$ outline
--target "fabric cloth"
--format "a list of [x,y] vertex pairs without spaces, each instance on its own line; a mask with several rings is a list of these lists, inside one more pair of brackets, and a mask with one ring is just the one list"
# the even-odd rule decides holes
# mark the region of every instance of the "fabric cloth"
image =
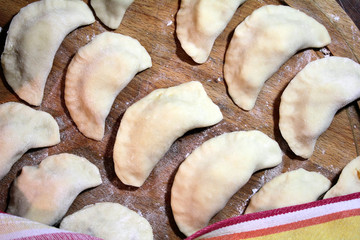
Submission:
[[45,225],[22,218],[18,217],[8,214],[0,212],[0,240],[102,240],[98,238],[87,235],[78,233],[74,233]]
[[307,240],[312,239],[337,240],[341,239],[352,240],[360,240],[360,193],[355,193],[349,195],[321,200],[305,204],[239,216],[222,221],[209,226],[199,231],[186,239],[189,240],[197,239],[218,240],[237,240],[241,239],[254,240],[268,240],[272,239],[281,240],[289,240],[302,239]]
[[[317,201],[305,204],[239,216],[222,221],[209,226],[188,237],[187,240],[203,239],[212,240],[238,240],[242,239],[253,240],[266,240],[270,239],[283,240],[298,240],[302,239],[307,240],[311,239],[322,240],[337,240],[341,239],[352,240],[360,240],[360,193],[356,193],[349,195]],[[38,223],[22,218],[0,212],[0,240],[101,240],[98,238],[83,234],[70,232]]]

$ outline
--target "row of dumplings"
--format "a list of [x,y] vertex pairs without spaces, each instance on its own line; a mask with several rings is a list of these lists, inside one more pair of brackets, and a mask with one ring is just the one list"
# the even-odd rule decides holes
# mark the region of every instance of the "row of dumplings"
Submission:
[[[282,154],[277,143],[258,131],[228,133],[206,142],[185,160],[175,177],[171,202],[175,220],[181,231],[188,235],[207,225],[210,218],[225,205],[229,198],[244,185],[255,171],[275,166],[281,162]],[[156,164],[167,151],[175,140],[191,129],[214,125],[222,120],[220,109],[212,102],[199,82],[190,82],[172,88],[156,90],[127,109],[121,122],[114,147],[114,163],[117,176],[126,184],[138,187],[142,185]],[[284,6],[266,6],[257,10],[238,26],[226,55],[224,71],[230,94],[236,104],[246,110],[251,110],[264,82],[290,57],[299,49],[324,46],[331,41],[325,27],[301,12]],[[85,136],[100,141],[104,134],[105,120],[117,95],[137,73],[151,67],[151,57],[136,39],[113,33],[103,33],[94,38],[92,42],[81,48],[70,63],[65,82],[65,103],[76,125]],[[280,130],[290,147],[298,155],[307,158],[311,156],[317,138],[329,126],[334,115],[338,109],[359,97],[360,66],[347,58],[331,57],[310,63],[293,79],[282,95],[280,109]],[[38,42],[36,47],[30,34],[44,27],[36,23],[29,32],[18,29],[19,22],[42,11],[47,11],[72,4],[85,13],[85,4],[80,1],[58,1],[44,0],[29,5],[20,12],[11,23],[5,49],[2,58],[6,79],[17,94],[31,104],[39,106],[49,70],[34,69],[32,62],[38,61],[49,69],[50,58],[42,59],[41,51],[35,54],[44,43]],[[39,122],[16,117],[2,125],[24,132],[41,129],[51,137],[43,142],[43,136],[30,137],[19,145],[14,134],[7,130],[14,141],[8,141],[10,152],[3,149],[5,157],[3,175],[7,173],[13,163],[29,148],[52,145],[59,142],[58,127],[52,122],[50,127],[37,127]],[[186,32],[193,36],[198,32],[189,21],[183,25],[181,18],[190,14],[198,14],[200,20],[196,22],[202,33],[211,38],[203,41],[211,45],[207,50],[206,61],[213,43],[220,32],[208,28],[207,20],[212,12],[208,7],[215,6],[213,2],[208,6],[202,1],[195,5],[183,0],[178,15],[178,36],[184,50],[197,61],[191,54],[198,48],[191,45],[188,50],[181,35]],[[29,111],[30,116],[35,113],[15,103],[8,103],[1,107],[5,120],[11,111]],[[328,187],[316,193],[314,200],[329,188],[329,180],[321,182]],[[58,45],[54,44],[42,51],[53,49],[49,53],[55,53]],[[233,14],[242,1],[237,1],[232,7]],[[24,66],[19,66],[18,56],[24,57]],[[217,159],[224,159],[231,162],[227,165]],[[222,29],[227,25],[219,21]],[[193,182],[203,181],[194,187]],[[221,19],[224,15],[214,14]],[[224,7],[231,4],[219,4]],[[26,127],[19,127],[22,122]]]
[[[189,235],[206,226],[213,215],[222,209],[230,198],[243,186],[247,183],[253,173],[259,170],[276,166],[281,163],[283,154],[277,142],[273,140],[259,130],[226,133],[205,142],[191,153],[181,165],[176,175],[171,191],[171,206],[176,223],[182,232]],[[50,156],[43,160],[38,167],[26,166],[15,180],[10,190],[10,201],[7,212],[19,216],[50,225],[57,223],[65,214],[76,196],[85,189],[97,186],[102,183],[97,167],[85,159],[71,154],[64,154]],[[319,173],[299,169],[279,175],[266,184],[253,196],[245,213],[260,211],[313,201],[327,191],[331,185],[330,181]],[[97,228],[97,223],[101,222],[109,227],[124,227],[123,218],[128,214],[134,215],[135,221],[143,222],[141,226],[146,225],[141,231],[130,220],[131,227],[126,227],[130,234],[140,233],[152,238],[152,229],[145,219],[116,204],[107,203],[106,207],[100,204],[96,205],[102,210],[83,210],[64,219],[60,226],[65,229],[87,233],[91,233],[104,238],[106,233]],[[11,140],[13,134],[17,135],[15,128],[19,131],[33,129],[34,135],[23,135],[23,138],[31,140],[28,144],[36,148],[36,142],[52,139],[58,140],[58,129],[55,121],[49,114],[34,110],[20,103],[5,103],[0,106],[0,113],[12,113],[13,119],[9,119],[7,130]],[[360,156],[349,163],[341,173],[338,183],[326,193],[325,198],[348,194],[360,190]],[[88,221],[89,217],[84,211],[90,211],[92,221]],[[122,209],[126,213],[118,214],[117,208]],[[13,150],[14,146],[8,145],[8,150]],[[112,217],[106,212],[111,212],[116,216]],[[24,118],[24,112],[28,117]],[[20,141],[16,145],[24,143]]]
[[[211,218],[225,206],[231,197],[247,183],[253,173],[259,170],[274,167],[281,163],[283,154],[276,142],[260,131],[254,130],[227,133],[206,141],[198,148],[193,151],[181,165],[176,175],[171,191],[171,206],[176,223],[181,231],[188,236],[207,226]],[[244,214],[273,209],[315,201],[326,192],[324,198],[336,197],[360,191],[360,157],[356,157],[343,170],[336,185],[329,190],[331,182],[321,174],[316,172],[309,172],[301,168],[293,171],[283,173],[269,181],[256,193],[252,196]]]
[[114,239],[145,239],[149,240],[153,239],[152,227],[147,220],[135,212],[117,203],[105,202],[98,203],[86,206],[82,209],[64,218],[63,218],[72,203],[79,193],[89,188],[95,187],[101,184],[102,180],[98,168],[86,159],[72,154],[63,153],[47,157],[37,166],[24,166],[21,173],[14,181],[10,190],[10,201],[7,209],[7,213],[26,218],[43,224],[52,225],[57,224],[61,220],[59,228],[66,230],[88,234],[107,240]]
[[[224,74],[230,95],[236,104],[245,110],[250,110],[254,107],[256,99],[265,81],[275,73],[283,63],[299,50],[310,47],[322,47],[331,42],[330,37],[325,27],[304,13],[286,6],[267,5],[256,10],[237,27],[226,54],[224,68]],[[65,101],[70,114],[80,131],[87,137],[100,141],[104,137],[105,120],[116,97],[137,73],[152,66],[151,58],[144,47],[135,39],[119,34],[106,32],[97,36],[87,45],[79,49],[69,66],[66,76],[65,87]],[[40,105],[42,98],[46,80],[51,67],[54,55],[64,36],[75,27],[84,24],[89,24],[95,20],[86,4],[80,1],[61,1],[43,0],[29,5],[21,10],[11,23],[2,58],[3,69],[7,82],[21,98],[33,105]],[[312,154],[317,137],[328,127],[334,114],[340,108],[360,97],[358,85],[359,65],[346,58],[329,58],[310,63],[292,82],[283,95],[280,110],[280,129],[283,136],[295,154],[308,159]],[[205,55],[204,60],[208,57],[214,41],[224,28],[237,8],[243,1],[232,1],[237,4],[211,2],[208,7],[202,2],[189,5],[189,1],[183,1],[177,16],[178,21],[177,34],[184,50],[197,61],[197,54]],[[47,16],[56,14],[56,9],[68,9],[69,19],[73,19],[75,23],[63,24],[61,34],[57,30],[55,39],[40,38],[41,31],[48,33],[60,21],[53,16],[46,25],[33,19],[31,24],[23,24],[30,16],[34,19],[50,18]],[[219,10],[215,7],[227,9],[230,13],[213,18],[220,22],[217,31],[203,21]],[[183,15],[194,15],[195,19],[199,18],[195,25],[185,21]],[[324,101],[324,92],[327,97],[326,91],[334,93]],[[197,43],[198,39],[206,39],[207,44]],[[63,15],[56,18],[64,18]]]
[[[95,21],[90,9],[83,1],[45,0],[30,4],[21,10],[13,19],[9,29],[5,47],[2,57],[2,63],[6,80],[20,98],[33,105],[41,105],[46,80],[51,68],[55,54],[63,38],[70,32],[79,26],[89,24]],[[12,185],[10,191],[10,201],[6,212],[49,225],[57,224],[63,217],[78,194],[88,188],[95,187],[102,183],[98,168],[84,158],[64,153],[51,156],[43,160],[39,166],[25,166]],[[59,128],[54,118],[46,112],[38,111],[19,103],[10,102],[0,105],[0,129],[2,137],[0,141],[0,154],[1,158],[0,179],[4,177],[13,165],[28,149],[51,146],[60,143]],[[119,204],[113,203],[100,203],[87,207],[63,219],[60,228],[72,231],[82,232],[106,239],[153,239],[152,229],[147,220],[136,213]],[[122,57],[112,56],[118,65],[114,67],[113,72],[107,72],[112,78],[117,77],[124,81],[130,81],[137,71],[145,69],[151,65],[150,57],[138,42],[132,38],[119,35],[108,39],[105,34],[97,41],[103,46],[109,44],[113,47],[116,53],[126,50]],[[110,1],[92,0],[91,4],[100,20],[109,27],[114,29],[118,27],[127,7],[131,4],[133,0]],[[73,95],[70,89],[67,93],[67,104],[74,107],[79,103],[83,106],[81,99],[76,96],[72,106]],[[83,50],[86,60],[103,50],[96,47],[100,44],[91,49],[98,52]],[[102,110],[108,102],[100,99],[97,106]],[[86,73],[87,69],[78,69],[78,74]],[[118,83],[118,88],[124,88],[127,83]],[[125,69],[122,73],[116,72],[114,68]],[[145,62],[139,66],[137,57]],[[91,122],[98,126],[98,118]],[[104,114],[106,119],[107,114],[98,110],[98,114]],[[103,57],[108,61],[113,61],[107,56]],[[99,137],[99,129],[94,134]],[[114,93],[114,98],[121,89]],[[106,94],[100,97],[110,97]],[[76,83],[81,88],[81,83]],[[118,45],[123,48],[117,49]],[[117,83],[114,81],[107,84]],[[71,81],[66,82],[71,85]],[[112,90],[112,86],[107,89]]]

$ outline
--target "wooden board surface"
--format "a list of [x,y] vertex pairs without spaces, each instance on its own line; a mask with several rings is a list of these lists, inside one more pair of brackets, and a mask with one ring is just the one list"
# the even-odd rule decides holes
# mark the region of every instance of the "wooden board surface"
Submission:
[[[278,128],[280,96],[289,82],[307,63],[323,56],[320,50],[302,50],[294,56],[270,79],[266,83],[259,96],[254,109],[247,112],[235,106],[229,97],[223,77],[224,54],[235,28],[242,20],[256,9],[266,4],[287,4],[303,11],[326,26],[332,38],[332,43],[327,47],[333,55],[349,57],[359,62],[360,56],[360,33],[352,21],[334,0],[288,0],[284,1],[268,0],[249,0],[240,7],[224,31],[217,39],[208,61],[201,65],[195,64],[182,49],[176,37],[175,28],[175,17],[181,1],[167,0],[157,1],[153,0],[139,1],[135,0],[128,10],[119,29],[115,31],[138,39],[152,57],[153,67],[138,74],[118,96],[106,121],[105,137],[101,142],[93,141],[85,137],[78,131],[67,110],[64,101],[64,84],[66,71],[71,59],[79,48],[89,42],[95,35],[109,30],[97,20],[94,24],[75,30],[65,38],[56,55],[46,86],[43,103],[36,108],[51,113],[60,126],[61,143],[53,147],[30,150],[15,164],[8,175],[0,181],[0,211],[5,211],[7,204],[10,185],[23,166],[40,164],[41,160],[50,155],[66,152],[85,157],[99,167],[103,180],[102,186],[85,191],[78,196],[67,213],[70,214],[89,204],[106,201],[118,202],[136,211],[146,218],[153,227],[155,239],[180,239],[185,237],[178,230],[173,218],[170,205],[170,191],[177,169],[186,156],[205,141],[226,132],[241,130],[260,130],[278,142],[285,154],[282,163],[277,167],[255,173],[248,183],[231,198],[226,207],[212,219],[211,223],[242,214],[250,197],[265,183],[280,173],[302,167],[308,170],[321,172],[332,181],[336,181],[337,176],[345,165],[359,154],[360,127],[359,120],[359,108],[357,103],[350,104],[337,113],[330,127],[318,140],[312,157],[307,160],[302,160],[293,154],[282,137]],[[168,87],[194,80],[200,81],[213,101],[220,107],[225,119],[213,127],[190,131],[176,141],[157,165],[143,186],[139,188],[130,187],[123,184],[115,175],[112,156],[115,137],[124,112],[131,105],[157,88]],[[24,6],[33,1],[17,0],[0,0],[0,25],[3,29],[1,33],[0,49],[2,53],[8,27],[12,17]],[[11,101],[21,101],[8,86],[1,69],[0,94],[0,103]]]

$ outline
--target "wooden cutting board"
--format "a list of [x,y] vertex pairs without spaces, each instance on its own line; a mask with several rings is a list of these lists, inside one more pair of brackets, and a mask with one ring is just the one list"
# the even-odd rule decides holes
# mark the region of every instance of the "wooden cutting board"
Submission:
[[[106,201],[118,202],[139,213],[147,219],[153,227],[155,239],[180,239],[185,237],[179,231],[173,218],[170,205],[170,194],[172,183],[178,167],[188,154],[205,141],[226,132],[241,130],[260,130],[278,142],[285,154],[282,163],[277,167],[255,173],[248,183],[233,196],[225,208],[212,219],[211,223],[242,214],[251,196],[264,184],[280,173],[299,168],[320,172],[334,182],[344,166],[359,154],[360,127],[359,118],[359,107],[357,103],[350,104],[337,113],[330,127],[318,140],[313,156],[307,160],[301,160],[293,154],[282,137],[278,128],[280,96],[289,82],[307,63],[323,56],[321,51],[312,49],[301,51],[294,56],[270,79],[266,83],[259,96],[254,109],[247,112],[235,106],[229,97],[223,77],[224,54],[236,26],[257,8],[267,4],[287,4],[305,12],[326,26],[332,38],[332,42],[327,48],[333,55],[351,58],[359,62],[360,56],[360,33],[352,21],[334,0],[288,0],[284,1],[268,0],[249,0],[240,7],[224,31],[216,41],[208,61],[201,65],[194,63],[182,49],[175,33],[176,22],[175,18],[180,2],[176,0],[165,0],[159,1],[151,0],[141,1],[135,0],[128,10],[119,29],[115,31],[138,39],[152,57],[153,67],[138,74],[118,96],[106,121],[105,138],[100,142],[91,140],[85,137],[79,132],[71,118],[64,102],[64,85],[66,70],[72,58],[78,49],[90,41],[97,34],[110,30],[97,21],[91,25],[77,29],[67,36],[56,54],[52,70],[48,78],[42,105],[36,108],[50,113],[59,124],[62,142],[54,147],[30,150],[14,165],[10,173],[0,181],[0,210],[4,211],[7,207],[9,187],[23,166],[40,164],[41,160],[50,155],[66,152],[85,157],[99,167],[103,180],[103,184],[93,189],[85,191],[77,197],[67,214],[70,214],[89,204]],[[115,137],[124,112],[132,104],[156,89],[173,86],[193,80],[200,81],[213,101],[220,107],[225,119],[213,127],[194,130],[189,132],[177,140],[158,164],[142,187],[136,188],[124,185],[115,175],[112,156]],[[0,25],[3,29],[0,36],[0,51],[2,52],[8,27],[12,18],[23,6],[34,1],[16,0],[0,0]],[[8,86],[1,69],[0,94],[0,103],[11,101],[21,101]]]

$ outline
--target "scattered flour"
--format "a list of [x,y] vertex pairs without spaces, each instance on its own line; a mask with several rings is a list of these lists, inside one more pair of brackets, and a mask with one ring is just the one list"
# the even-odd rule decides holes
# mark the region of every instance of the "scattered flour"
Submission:
[[92,35],[86,35],[86,40],[89,42],[93,40],[95,38],[96,34],[94,31],[93,31]]
[[289,66],[285,66],[285,70],[291,72],[292,70],[293,69]]
[[340,17],[334,14],[330,14],[330,15],[334,21],[338,22],[340,19]]
[[353,24],[351,27],[352,35],[352,39],[355,41],[360,41],[360,36],[359,32],[355,26]]
[[312,61],[312,57],[313,55],[311,51],[304,51],[300,58],[298,59],[296,64],[295,71],[297,72],[303,69],[304,66],[308,63]]
[[319,49],[321,50],[319,51],[323,53],[325,57],[330,57],[331,56],[331,52],[326,48],[321,48],[323,49]]

